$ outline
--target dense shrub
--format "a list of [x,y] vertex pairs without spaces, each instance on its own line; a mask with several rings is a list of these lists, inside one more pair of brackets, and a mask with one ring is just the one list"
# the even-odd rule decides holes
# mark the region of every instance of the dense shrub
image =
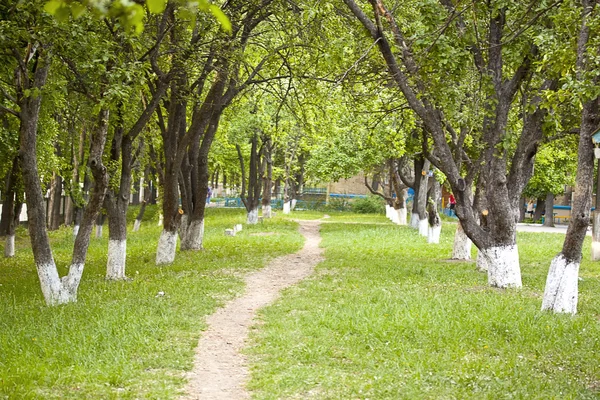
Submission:
[[357,213],[370,214],[368,213],[377,214],[381,214],[385,213],[385,202],[381,197],[371,195],[365,198],[360,198],[355,200],[352,204],[352,211]]

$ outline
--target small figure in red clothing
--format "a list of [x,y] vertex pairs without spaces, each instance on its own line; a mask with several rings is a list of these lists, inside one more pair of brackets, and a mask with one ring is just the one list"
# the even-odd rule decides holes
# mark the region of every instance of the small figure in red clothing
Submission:
[[449,208],[452,210],[454,210],[456,205],[456,201],[454,196],[452,195],[454,194],[450,194],[449,199]]

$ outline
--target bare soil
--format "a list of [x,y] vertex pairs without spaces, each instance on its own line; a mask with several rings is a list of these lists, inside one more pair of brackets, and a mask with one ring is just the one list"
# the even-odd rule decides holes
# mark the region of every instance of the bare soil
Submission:
[[246,276],[246,292],[241,296],[231,301],[212,315],[207,318],[208,327],[200,339],[196,352],[193,370],[188,375],[188,382],[185,395],[181,398],[186,400],[197,399],[249,399],[251,394],[244,388],[249,376],[246,360],[241,353],[256,314],[257,310],[271,303],[278,297],[281,290],[297,283],[311,274],[315,265],[323,259],[320,244],[319,227],[320,221],[299,221],[300,231],[306,238],[304,246],[299,252],[274,259],[263,269]]

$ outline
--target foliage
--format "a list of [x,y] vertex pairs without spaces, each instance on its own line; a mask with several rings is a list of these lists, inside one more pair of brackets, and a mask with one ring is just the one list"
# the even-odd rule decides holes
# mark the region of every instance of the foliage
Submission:
[[380,214],[385,213],[385,202],[382,198],[378,196],[371,195],[364,198],[355,199],[352,203],[352,211],[361,214]]
[[[299,250],[302,243],[296,224],[287,220],[267,221],[257,226],[249,226],[232,238],[223,236],[224,229],[246,219],[242,211],[208,209],[206,225],[206,250],[202,252],[186,252],[168,269],[154,266],[154,252],[159,230],[155,220],[143,226],[140,232],[130,234],[128,240],[128,262],[131,280],[119,282],[105,281],[107,239],[92,241],[78,303],[49,308],[43,307],[31,253],[23,228],[18,231],[17,257],[3,261],[3,271],[0,275],[0,388],[0,397],[57,399],[76,398],[175,398],[183,386],[185,373],[191,366],[203,318],[243,289],[239,273],[261,267],[270,258]],[[64,265],[68,262],[73,239],[71,229],[64,228],[50,234],[58,264]],[[278,232],[273,236],[257,236],[251,234],[262,231]]]
[[369,398],[373,399],[466,398],[490,399],[501,398],[596,398],[598,394],[600,316],[600,267],[588,259],[590,241],[586,242],[581,270],[580,314],[576,317],[554,315],[540,311],[542,291],[549,262],[562,247],[563,235],[536,233],[519,233],[518,238],[525,288],[518,291],[500,291],[486,287],[486,275],[475,272],[473,263],[449,263],[455,225],[445,224],[439,246],[428,245],[415,231],[405,227],[372,225],[365,220],[363,224],[322,224],[321,231],[326,260],[318,266],[313,278],[286,292],[282,299],[262,311],[260,329],[253,332],[252,346],[248,352],[254,370],[250,388],[257,399],[276,398]]

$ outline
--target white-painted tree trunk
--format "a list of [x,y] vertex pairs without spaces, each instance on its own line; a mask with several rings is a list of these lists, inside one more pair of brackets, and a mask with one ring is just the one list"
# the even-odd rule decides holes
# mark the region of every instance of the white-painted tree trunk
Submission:
[[182,250],[187,250],[186,244],[183,243],[186,239],[187,235],[187,231],[189,223],[189,219],[188,214],[183,214],[180,221],[179,228],[179,236],[181,241],[182,241],[182,245],[181,246]]
[[428,243],[433,244],[439,244],[440,240],[442,226],[440,225],[435,225],[437,226],[432,226],[428,227]]
[[97,225],[96,228],[96,238],[102,238],[103,234],[103,225]]
[[478,252],[476,260],[476,269],[481,272],[487,272],[489,268],[488,265],[488,261],[483,252],[479,249],[478,248]]
[[419,229],[420,225],[420,218],[418,213],[412,213],[411,216],[410,226],[415,229]]
[[471,255],[472,241],[468,237],[464,231],[460,222],[459,221],[454,238],[453,250],[452,255],[452,259],[459,260],[471,260]]
[[419,221],[418,230],[419,228],[419,233],[421,236],[428,237],[429,233],[429,224],[427,219],[424,219]]
[[163,215],[161,212],[159,215],[158,224],[157,226],[163,226]]
[[[41,289],[45,300],[48,305],[57,305],[72,302],[76,302],[77,298],[77,294],[76,290],[67,290],[66,285],[68,284],[79,283],[76,281],[77,277],[70,279],[68,275],[61,279],[58,274],[58,272],[53,259],[51,264],[36,264],[39,280],[40,278]],[[79,280],[83,271],[83,265],[79,265],[77,266],[72,266],[71,268],[75,267],[74,271],[79,273]]]
[[160,236],[158,243],[156,258],[156,264],[158,265],[169,264],[173,262],[175,258],[176,249],[177,241],[177,232],[170,232],[163,230]]
[[125,271],[126,265],[126,248],[127,240],[109,240],[108,247],[108,253],[107,268],[106,279],[115,280],[126,279]]
[[481,250],[481,252],[488,262],[488,285],[501,288],[518,288],[522,287],[518,249],[516,243],[515,245],[497,246]]
[[290,207],[292,211],[295,209],[297,203],[297,199],[292,199],[291,203],[291,207]]
[[272,212],[271,205],[263,205],[262,208],[262,214],[264,218],[271,218],[272,216]]
[[390,212],[390,221],[395,224],[398,224],[399,222],[398,215],[395,210],[395,209],[391,208],[393,209]]
[[138,232],[140,230],[141,224],[141,220],[136,219],[134,223],[133,232]]
[[283,214],[290,214],[290,206],[291,206],[290,202],[284,202],[283,207]]
[[81,225],[74,225],[73,232],[73,237],[76,238],[78,234],[80,226]]
[[11,258],[15,256],[15,235],[7,235],[5,243],[4,254],[5,258]]
[[396,210],[395,211],[397,224],[400,225],[404,226],[407,225],[407,209],[405,208],[400,208]]
[[259,223],[258,222],[258,208],[254,209],[253,209],[247,213],[247,224],[251,225]]
[[566,313],[575,314],[577,311],[578,295],[578,279],[579,263],[573,262],[569,262],[562,254],[558,254],[551,262],[550,269],[547,278],[542,305],[542,310],[550,310],[559,313]]
[[203,246],[204,228],[204,220],[193,220],[187,229],[185,239],[181,239],[185,241],[185,247],[182,241],[182,248],[185,248],[187,250],[202,250]]
[[391,220],[392,218],[391,210],[394,208],[388,204],[386,204],[386,218],[387,218]]

